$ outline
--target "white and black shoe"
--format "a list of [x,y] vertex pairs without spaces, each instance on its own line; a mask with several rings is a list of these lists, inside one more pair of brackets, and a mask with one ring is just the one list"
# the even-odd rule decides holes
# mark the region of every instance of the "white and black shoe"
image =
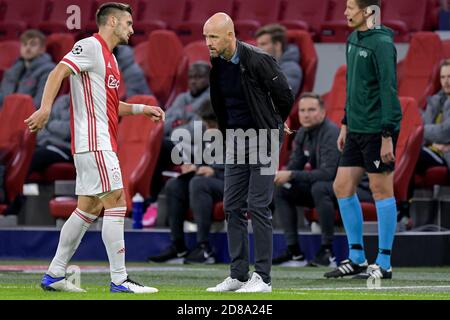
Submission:
[[187,249],[179,250],[173,245],[172,245],[160,254],[155,256],[148,257],[148,261],[150,262],[159,263],[178,264],[182,264],[184,263],[184,259],[188,256],[189,252]]
[[352,261],[349,259],[342,261],[340,265],[338,267],[331,271],[324,274],[324,277],[329,278],[337,278],[347,276],[353,276],[359,274],[363,272],[368,268],[368,264],[366,260],[365,262],[361,264],[357,264]]
[[304,253],[300,253],[297,255],[293,254],[289,249],[286,249],[281,255],[275,258],[273,258],[272,263],[274,265],[282,266],[287,267],[305,267],[308,263],[303,254]]
[[151,293],[155,293],[159,291],[158,289],[152,287],[148,287],[140,284],[134,281],[129,278],[127,278],[122,284],[118,285],[117,285],[112,282],[111,281],[110,288],[110,292],[113,293],[133,293],[138,294]]
[[368,278],[375,279],[392,279],[392,267],[387,270],[386,270],[382,268],[378,265],[376,264],[372,264],[367,267],[366,271],[354,276],[353,279],[370,279]]
[[313,260],[311,260],[308,264],[308,266],[317,267],[323,267],[336,268],[337,266],[336,259],[331,249],[326,248],[322,247],[316,255]]

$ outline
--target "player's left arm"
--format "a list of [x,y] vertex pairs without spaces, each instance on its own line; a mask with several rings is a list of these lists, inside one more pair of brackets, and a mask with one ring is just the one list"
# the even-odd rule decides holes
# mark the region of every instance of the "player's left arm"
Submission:
[[[397,88],[396,63],[396,50],[394,45],[392,42],[384,41],[380,41],[375,51],[376,66],[377,78],[379,82],[380,91],[381,109],[382,118],[381,121],[381,127],[382,131],[391,134],[393,134],[398,125],[398,123],[401,119],[401,115],[398,117],[399,101],[398,103]],[[395,161],[392,138],[390,137],[383,137],[380,153],[381,158],[384,163],[389,163]]]
[[154,122],[165,121],[165,112],[159,107],[140,104],[130,104],[123,102],[119,102],[119,116],[126,116],[130,115],[143,114],[151,118]]

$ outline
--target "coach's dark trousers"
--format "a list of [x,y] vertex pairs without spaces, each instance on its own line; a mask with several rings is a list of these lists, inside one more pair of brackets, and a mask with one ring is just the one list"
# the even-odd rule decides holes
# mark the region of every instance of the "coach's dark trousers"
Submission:
[[[225,164],[225,173],[224,208],[228,224],[228,245],[231,261],[230,272],[230,276],[241,281],[246,281],[249,276],[249,255],[248,222],[247,218],[251,219],[254,241],[255,272],[261,276],[264,282],[271,283],[272,249],[272,214],[269,206],[272,200],[274,188],[274,174],[261,173],[261,169],[268,165],[256,164],[246,164]],[[245,148],[246,161],[248,161],[249,148]],[[227,148],[227,159],[229,159],[228,150]]]

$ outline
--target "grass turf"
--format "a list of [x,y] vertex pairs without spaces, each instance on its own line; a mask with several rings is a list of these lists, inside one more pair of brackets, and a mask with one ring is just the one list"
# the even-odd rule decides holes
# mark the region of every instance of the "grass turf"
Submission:
[[[104,271],[96,272],[81,272],[81,286],[89,292],[79,293],[44,292],[40,287],[40,280],[45,271],[34,270],[22,271],[0,271],[0,300],[130,300],[271,300],[374,300],[417,300],[450,300],[450,267],[434,268],[394,268],[394,279],[382,281],[380,289],[368,289],[365,280],[337,279],[325,279],[322,274],[329,269],[323,268],[290,268],[274,267],[272,275],[273,287],[273,292],[268,294],[209,293],[204,290],[209,286],[213,286],[224,279],[228,272],[228,265],[220,265],[202,266],[196,265],[163,265],[128,263],[130,278],[147,285],[156,287],[161,291],[155,294],[137,295],[109,293],[109,273]],[[49,262],[37,261],[1,261],[0,266],[13,265],[23,265],[29,268],[45,265]],[[107,267],[105,263],[94,263],[80,262],[75,264],[81,266],[94,266]]]

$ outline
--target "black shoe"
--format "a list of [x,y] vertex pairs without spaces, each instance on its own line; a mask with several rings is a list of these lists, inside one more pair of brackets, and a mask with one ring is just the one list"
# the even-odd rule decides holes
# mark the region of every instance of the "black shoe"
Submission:
[[186,249],[180,252],[176,249],[176,247],[172,245],[167,249],[160,254],[161,255],[153,256],[149,257],[148,260],[150,262],[163,263],[171,263],[182,264],[184,259],[188,254],[188,250]]
[[368,265],[367,261],[361,264],[357,264],[353,262],[349,259],[342,261],[341,263],[338,267],[331,271],[324,274],[324,277],[329,278],[335,278],[360,274],[362,272],[366,271]]
[[330,249],[323,247],[322,247],[316,255],[314,259],[308,263],[309,266],[318,267],[326,267],[335,268],[337,267],[336,260],[336,259],[333,253]]
[[375,279],[392,279],[392,268],[386,270],[382,268],[376,264],[372,264],[367,267],[366,271],[354,276],[352,279],[364,279],[366,280],[370,278]]
[[284,253],[279,256],[275,258],[273,258],[272,263],[274,265],[293,267],[303,267],[307,265],[307,262],[302,252],[298,255],[296,255],[292,254],[290,250],[286,249]]
[[215,262],[215,257],[214,257],[212,249],[206,244],[200,244],[199,246],[190,253],[189,253],[185,259],[185,263],[197,263],[210,264],[214,264]]

